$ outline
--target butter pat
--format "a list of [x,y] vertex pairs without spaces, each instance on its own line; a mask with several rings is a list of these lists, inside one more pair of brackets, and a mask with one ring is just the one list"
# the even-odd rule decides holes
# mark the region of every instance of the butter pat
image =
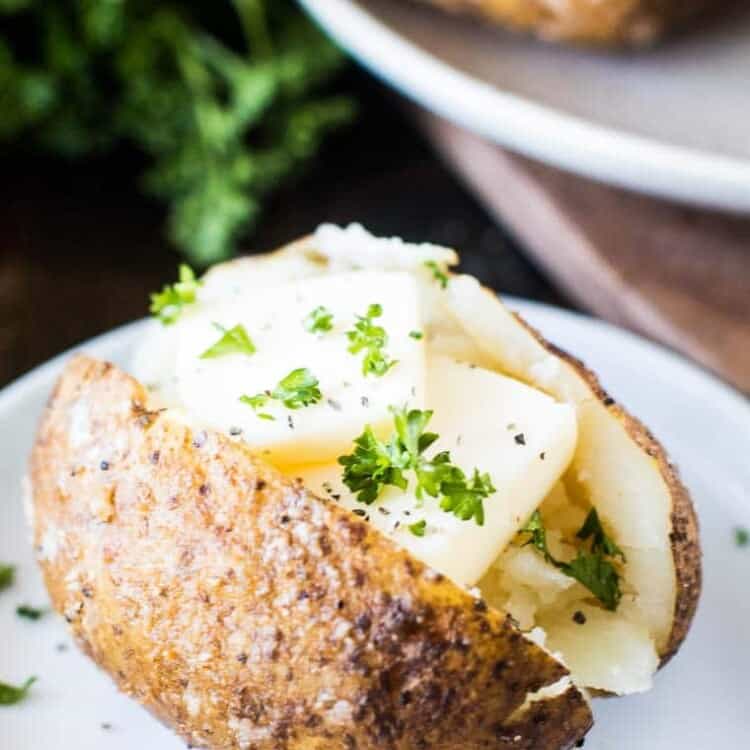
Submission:
[[[508,544],[567,468],[575,449],[577,434],[576,416],[572,406],[557,403],[550,397],[511,378],[440,355],[429,356],[427,368],[427,406],[435,412],[427,430],[437,433],[441,437],[429,450],[429,455],[445,450],[450,451],[454,463],[469,476],[475,467],[491,476],[496,493],[484,500],[485,521],[482,527],[472,521],[463,521],[440,509],[438,499],[425,497],[421,506],[412,491],[414,482],[411,476],[407,493],[390,486],[371,507],[359,504],[342,482],[342,468],[336,465],[304,467],[295,471],[310,489],[322,495],[332,496],[347,507],[365,509],[372,523],[422,560],[461,585],[474,586]],[[425,536],[419,537],[411,533],[407,527],[421,520],[426,520]]]
[[[406,272],[362,271],[301,279],[289,283],[251,290],[187,310],[177,325],[176,388],[180,401],[193,423],[238,435],[272,462],[283,468],[292,464],[331,461],[349,449],[352,440],[367,422],[386,432],[391,419],[389,405],[409,403],[419,405],[424,402],[425,366],[424,343],[409,336],[410,331],[421,329],[416,280]],[[382,306],[382,315],[373,322],[384,328],[389,338],[383,352],[398,363],[381,377],[362,374],[363,352],[351,354],[346,333],[373,302]],[[273,420],[261,419],[251,407],[239,401],[242,395],[252,396],[274,388],[290,371],[306,367],[318,380],[323,399],[317,404],[292,410],[273,400],[257,411],[272,415]],[[216,324],[228,329],[242,323],[257,349],[253,355],[232,354],[213,359],[201,359],[201,354],[221,337]],[[303,324],[306,317],[317,306],[325,306],[333,315],[333,330],[320,334],[310,333]]]

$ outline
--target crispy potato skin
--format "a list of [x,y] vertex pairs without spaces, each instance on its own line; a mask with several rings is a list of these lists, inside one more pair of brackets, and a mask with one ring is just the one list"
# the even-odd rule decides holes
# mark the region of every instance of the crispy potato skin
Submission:
[[517,719],[526,695],[566,676],[566,669],[519,633],[509,618],[489,608],[413,558],[356,516],[283,477],[235,441],[210,431],[194,433],[168,414],[150,410],[146,390],[113,365],[80,356],[70,362],[57,385],[42,420],[31,459],[35,539],[45,580],[55,608],[65,616],[78,643],[120,686],[196,747],[250,750],[461,750],[512,748],[547,750],[572,747],[591,726],[591,711],[573,686],[557,698],[535,703]]
[[562,41],[597,46],[636,46],[652,43],[672,27],[680,24],[713,5],[707,0],[569,0],[561,3],[542,0],[422,0],[451,12],[468,13],[518,31],[530,32],[545,40]]
[[594,395],[623,425],[631,439],[656,462],[672,498],[670,539],[677,583],[677,593],[672,630],[666,645],[660,653],[660,666],[664,666],[677,651],[687,635],[698,605],[702,584],[702,555],[700,546],[698,520],[688,491],[681,480],[677,468],[669,459],[665,449],[644,424],[618,404],[604,389],[596,375],[581,361],[548,341],[519,315],[515,314],[516,319],[552,354],[568,363],[586,383]]

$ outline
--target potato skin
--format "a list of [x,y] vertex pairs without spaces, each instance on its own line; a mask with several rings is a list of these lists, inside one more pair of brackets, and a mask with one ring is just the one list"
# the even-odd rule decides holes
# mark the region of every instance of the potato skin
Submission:
[[144,387],[112,365],[79,355],[70,362],[54,390],[41,423],[30,463],[36,548],[54,607],[66,617],[78,644],[130,694],[195,746],[221,750],[460,750],[515,748],[554,750],[573,746],[591,726],[591,711],[574,686],[557,698],[538,702],[517,718],[526,695],[565,677],[565,668],[520,634],[509,618],[491,609],[412,557],[353,514],[278,474],[240,443],[213,431],[194,432],[166,413],[150,410]]
[[[515,314],[516,320],[524,326],[549,353],[561,359],[573,368],[595,396],[625,428],[632,440],[657,463],[659,472],[668,488],[672,500],[670,537],[677,587],[677,592],[672,629],[668,641],[660,653],[660,666],[664,666],[679,649],[688,632],[697,608],[702,586],[702,554],[700,544],[698,519],[688,491],[681,481],[677,467],[670,461],[665,449],[645,425],[616,402],[604,389],[595,373],[588,369],[583,362],[548,341],[519,315]],[[490,294],[495,294],[490,290],[485,291]]]
[[570,42],[596,46],[637,46],[652,43],[668,30],[713,5],[707,0],[568,0],[562,3],[539,0],[422,0],[452,12],[468,13],[518,31],[530,32],[545,40]]

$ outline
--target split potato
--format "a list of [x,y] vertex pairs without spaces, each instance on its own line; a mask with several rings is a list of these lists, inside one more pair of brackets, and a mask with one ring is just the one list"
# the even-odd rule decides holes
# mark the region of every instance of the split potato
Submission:
[[[45,411],[30,462],[35,548],[55,609],[65,616],[79,645],[116,683],[196,747],[224,750],[549,748],[573,747],[593,723],[587,692],[628,693],[648,688],[658,667],[676,652],[687,633],[700,593],[700,549],[693,505],[661,445],[604,391],[583,365],[547,342],[471,277],[449,274],[455,252],[433,246],[375,239],[358,227],[323,227],[314,235],[269,255],[222,264],[205,275],[194,306],[175,327],[155,325],[129,368],[138,379],[111,365],[78,355],[64,371]],[[226,333],[229,318],[221,318],[228,295],[237,298],[228,315],[246,314],[257,355],[243,359],[237,366],[265,367],[261,348],[275,345],[270,334],[264,339],[258,310],[273,306],[260,291],[271,288],[279,299],[295,300],[330,275],[374,272],[412,275],[418,293],[419,345],[429,352],[428,363],[451,357],[518,385],[503,391],[515,398],[517,388],[539,393],[541,415],[568,409],[577,423],[572,452],[545,485],[502,484],[492,466],[481,466],[508,494],[502,501],[510,507],[526,491],[544,520],[549,559],[522,533],[505,542],[491,564],[470,580],[460,579],[452,558],[433,557],[422,544],[441,535],[493,529],[494,501],[488,490],[483,527],[436,510],[429,516],[430,499],[414,501],[429,521],[418,533],[383,524],[410,496],[378,500],[366,512],[315,478],[323,465],[295,464],[281,438],[252,409],[238,413],[247,430],[225,426],[223,411],[204,409],[199,419],[184,396],[205,391],[214,402],[219,383],[233,383],[230,358],[201,364],[187,379],[181,362],[202,335],[202,316]],[[569,573],[568,562],[581,552],[579,532],[594,508],[622,556],[610,561],[619,586],[614,608]],[[399,388],[398,366],[420,374],[418,353],[393,366],[394,380],[363,380],[369,408],[378,411],[378,389]],[[350,431],[349,415],[314,408],[293,411],[303,437],[319,414]],[[516,433],[513,446],[531,449],[534,435]],[[337,364],[328,381],[321,363],[321,389],[336,388]],[[290,327],[281,344],[301,352]],[[519,509],[515,518],[521,533],[531,511]],[[476,552],[469,540],[453,557]],[[428,370],[424,400],[433,394]]]
[[684,2],[677,0],[568,0],[564,2],[552,2],[541,0],[425,0],[450,12],[468,13],[517,31],[530,32],[545,40],[569,42],[600,46],[637,46],[651,44],[672,28],[680,25],[712,6],[705,0],[691,0]]

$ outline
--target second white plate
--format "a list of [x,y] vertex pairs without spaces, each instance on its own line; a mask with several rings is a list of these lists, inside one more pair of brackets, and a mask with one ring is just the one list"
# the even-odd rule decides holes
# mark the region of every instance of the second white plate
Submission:
[[675,39],[651,51],[629,54],[595,53],[541,44],[434,11],[409,0],[300,0],[325,30],[378,76],[430,110],[511,149],[562,168],[609,183],[694,204],[750,213],[750,9],[746,8],[691,35]]

